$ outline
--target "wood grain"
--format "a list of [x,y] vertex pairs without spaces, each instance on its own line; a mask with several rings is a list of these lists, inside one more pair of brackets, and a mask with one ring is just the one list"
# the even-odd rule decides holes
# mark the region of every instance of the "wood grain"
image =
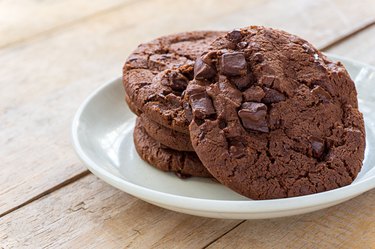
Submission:
[[[160,1],[144,2],[121,9],[115,13],[98,17],[88,22],[73,26],[50,37],[33,40],[26,44],[22,44],[7,49],[0,52],[0,84],[1,89],[0,94],[0,158],[2,158],[2,174],[0,174],[0,215],[72,177],[86,170],[73,152],[70,139],[70,126],[74,113],[79,105],[90,92],[105,82],[121,75],[122,65],[128,53],[142,40],[148,40],[159,32],[174,28],[177,32],[177,27],[171,25],[168,19],[177,17],[177,13],[169,15],[166,20],[162,14],[155,20],[148,18],[157,7],[165,3],[166,9],[163,13],[173,6],[177,9],[183,9],[188,7],[188,2]],[[239,6],[216,11],[210,17],[237,10]],[[146,20],[140,24],[137,20]],[[198,8],[197,0],[194,5]]]
[[[116,248],[120,247],[141,248],[199,248],[207,246],[214,248],[233,247],[316,248],[350,248],[374,248],[375,209],[375,192],[371,191],[342,205],[310,214],[282,219],[254,221],[240,221],[207,219],[180,214],[150,205],[113,188],[91,175],[83,177],[85,169],[74,154],[70,144],[70,122],[77,107],[90,92],[104,82],[120,74],[122,63],[129,52],[140,42],[167,33],[195,29],[221,29],[244,26],[250,24],[262,24],[286,29],[291,32],[299,34],[321,47],[337,40],[351,32],[374,21],[374,3],[370,1],[282,1],[232,1],[228,6],[227,1],[184,1],[158,0],[138,2],[117,8],[109,7],[110,11],[95,15],[94,8],[86,13],[87,17],[77,15],[65,20],[71,9],[59,7],[61,17],[41,28],[35,22],[23,37],[20,31],[11,40],[16,42],[0,50],[0,152],[1,163],[0,186],[0,215],[12,211],[0,219],[0,248],[41,248],[46,247],[69,248]],[[334,47],[329,51],[373,63],[374,54],[371,50],[374,43],[375,29],[371,28]],[[14,25],[18,28],[21,22],[16,21]],[[0,23],[0,37],[3,29]]]
[[375,21],[375,2],[370,0],[358,2],[350,1],[340,1],[320,0],[316,1],[304,0],[300,1],[266,1],[259,6],[255,6],[251,9],[244,7],[239,11],[230,15],[224,16],[208,27],[232,29],[233,25],[240,27],[250,25],[257,25],[259,24],[282,29],[305,38],[319,48],[324,47],[340,39],[353,31],[365,26]]
[[132,2],[137,2],[133,0],[127,0],[123,1],[119,0],[104,0],[90,1],[78,0],[50,1],[24,0],[22,1],[0,1],[0,48],[8,46],[14,43],[20,42],[39,35],[48,33],[59,28],[68,26],[85,20],[93,16],[105,13]]
[[345,249],[360,248],[374,248],[375,244],[375,189],[362,195],[343,204],[309,214],[269,220],[249,220],[240,225],[218,240],[211,244],[208,248],[235,248],[239,249],[246,248],[265,248],[269,249],[278,248],[309,248],[313,249],[328,248],[340,248]]
[[201,248],[235,226],[240,221],[236,220],[224,220],[195,217],[174,212],[153,206],[115,189],[99,180],[94,175],[89,175],[49,195],[2,218],[0,225],[0,244],[6,248],[109,248]]
[[[326,51],[327,52],[343,56],[366,63],[370,64],[375,66],[375,53],[374,49],[375,41],[375,24],[358,34],[350,38],[350,40],[340,43]],[[375,81],[374,86],[375,88]]]
[[[122,64],[128,54],[138,43],[166,33],[195,29],[216,28],[220,29],[251,24],[266,24],[271,26],[282,27],[297,33],[303,34],[305,38],[319,45],[325,44],[334,39],[335,34],[340,35],[366,23],[373,18],[372,11],[375,3],[365,0],[366,6],[348,0],[342,1],[301,1],[291,1],[281,4],[270,1],[249,1],[241,0],[232,2],[208,0],[203,3],[197,0],[187,1],[158,0],[138,2],[118,9],[60,29],[52,34],[39,36],[34,39],[0,50],[0,122],[0,156],[2,163],[0,178],[0,215],[19,206],[83,172],[85,168],[78,160],[71,148],[70,137],[70,124],[75,111],[86,96],[97,87],[107,81],[121,74]],[[329,14],[319,11],[328,9],[333,13]],[[363,15],[352,15],[352,11],[359,12]],[[338,3],[351,6],[351,8],[343,7]],[[182,16],[180,11],[189,9],[184,12]],[[333,4],[338,7],[328,7]],[[70,11],[64,8],[60,11]]]

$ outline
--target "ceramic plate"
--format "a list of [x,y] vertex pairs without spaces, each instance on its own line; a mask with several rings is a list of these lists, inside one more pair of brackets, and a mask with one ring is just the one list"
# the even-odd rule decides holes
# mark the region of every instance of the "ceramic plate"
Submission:
[[213,180],[193,177],[185,180],[178,179],[173,173],[166,173],[153,168],[140,159],[134,147],[132,134],[135,121],[135,117],[127,107],[124,100],[124,91],[120,79],[113,80],[96,91],[86,99],[77,112],[72,125],[73,144],[78,155],[81,159],[93,173],[111,185],[145,201],[167,209],[189,214],[208,217],[221,218],[250,219],[280,217],[305,213],[328,207],[343,202],[375,187],[375,154],[371,152],[374,146],[375,114],[375,68],[358,62],[334,56],[329,56],[334,60],[339,60],[343,62],[357,85],[360,109],[364,115],[366,126],[366,139],[367,144],[363,168],[354,182],[350,185],[337,189],[321,193],[292,198],[268,200],[251,200],[240,195]]

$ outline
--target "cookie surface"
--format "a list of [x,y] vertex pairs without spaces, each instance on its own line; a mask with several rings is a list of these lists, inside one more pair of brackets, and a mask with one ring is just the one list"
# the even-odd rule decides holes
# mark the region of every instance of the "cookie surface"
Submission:
[[197,155],[193,152],[181,152],[174,150],[168,148],[161,145],[147,134],[137,118],[136,124],[134,130],[134,141],[135,147],[140,157],[147,162],[153,166],[163,171],[175,172],[178,177],[185,178],[190,176],[205,177],[211,177],[211,175],[202,164]]
[[181,101],[181,95],[188,83],[193,77],[193,66],[196,57],[206,50],[213,40],[217,38],[223,32],[202,32],[188,32],[162,37],[147,43],[142,44],[128,57],[123,68],[123,82],[126,92],[134,106],[154,121],[172,129],[188,134],[188,128],[189,122],[186,120]]
[[135,104],[131,102],[130,98],[126,93],[125,96],[125,101],[127,104],[129,108],[132,112],[138,116],[139,116],[143,113],[135,106]]
[[190,139],[190,135],[176,131],[163,126],[149,119],[142,113],[139,121],[149,136],[155,140],[163,145],[175,150],[180,151],[194,151]]
[[358,107],[355,86],[342,64],[332,62],[305,40],[285,32],[268,28],[252,26],[244,29],[232,31],[214,41],[208,52],[197,59],[194,70],[195,80],[190,83],[186,91],[186,97],[188,101],[187,116],[192,120],[189,128],[193,147],[205,166],[215,178],[232,189],[250,198],[257,199],[271,199],[305,195],[329,190],[350,184],[356,177],[361,168],[364,156],[365,140],[364,122]]

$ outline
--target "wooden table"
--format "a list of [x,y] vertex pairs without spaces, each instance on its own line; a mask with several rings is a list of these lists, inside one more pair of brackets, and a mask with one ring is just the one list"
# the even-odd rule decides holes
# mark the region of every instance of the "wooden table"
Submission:
[[239,248],[375,248],[375,189],[356,198],[337,206],[316,212],[292,217],[266,220],[225,220],[196,217],[169,211],[144,202],[108,185],[90,173],[78,159],[72,148],[70,138],[70,127],[73,115],[80,104],[92,91],[109,80],[121,75],[122,64],[129,53],[139,43],[164,34],[195,29],[229,29],[255,24],[260,24],[284,29],[303,37],[325,51],[341,55],[375,65],[375,2],[371,0],[358,1],[344,0],[294,0],[290,1],[244,0],[229,1],[199,0],[180,1],[172,0],[137,1],[103,0],[94,1],[74,0],[48,1],[25,0],[21,1],[0,1],[0,225],[0,248]]

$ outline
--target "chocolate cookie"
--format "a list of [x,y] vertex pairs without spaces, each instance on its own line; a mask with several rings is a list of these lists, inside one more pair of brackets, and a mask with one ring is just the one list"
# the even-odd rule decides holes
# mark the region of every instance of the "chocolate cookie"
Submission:
[[146,131],[153,139],[166,146],[172,149],[180,151],[194,151],[191,144],[190,137],[188,134],[179,132],[166,127],[149,119],[145,114],[142,114],[140,110],[130,101],[129,97],[125,93],[125,100],[128,105],[130,110],[137,115],[141,117],[140,121],[142,126],[144,127]]
[[211,177],[211,175],[202,164],[197,155],[193,152],[181,152],[174,150],[168,148],[161,145],[153,139],[146,133],[144,128],[140,125],[140,118],[137,118],[137,120],[134,131],[134,141],[135,147],[140,157],[151,165],[163,171],[175,172],[178,177],[185,178],[190,176],[207,177]]
[[188,32],[162,37],[147,43],[142,44],[128,57],[123,68],[123,83],[127,94],[130,98],[131,103],[149,118],[158,123],[174,130],[188,134],[188,128],[189,122],[186,120],[185,115],[181,102],[181,95],[188,83],[193,77],[193,67],[196,57],[206,50],[213,40],[223,33],[221,32]]
[[149,136],[155,140],[163,145],[175,150],[180,151],[194,151],[194,150],[191,144],[190,137],[188,134],[182,133],[165,127],[149,119],[143,114],[141,114],[139,122],[143,127]]
[[126,93],[125,95],[125,100],[129,108],[132,112],[138,116],[141,115],[142,112],[133,104],[135,103],[132,103],[128,95]]
[[305,40],[285,32],[263,27],[252,26],[244,29],[232,31],[213,42],[211,48],[196,61],[194,70],[195,80],[190,83],[186,91],[188,101],[187,116],[193,117],[189,128],[194,149],[205,166],[217,180],[241,194],[254,199],[270,199],[305,195],[329,190],[350,184],[356,177],[361,168],[365,145],[365,134],[363,116],[358,110],[356,89],[353,82],[342,64],[332,62]]

